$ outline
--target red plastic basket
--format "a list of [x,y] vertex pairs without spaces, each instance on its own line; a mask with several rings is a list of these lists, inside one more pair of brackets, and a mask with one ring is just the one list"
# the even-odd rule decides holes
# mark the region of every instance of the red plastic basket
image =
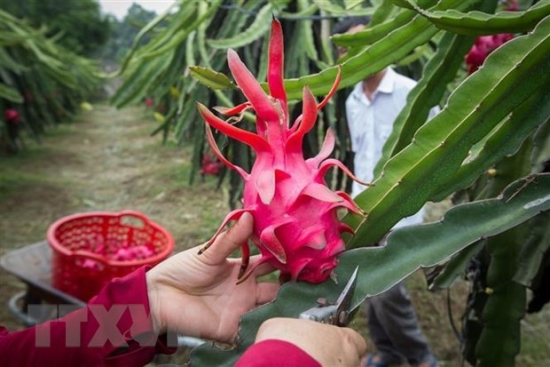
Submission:
[[[60,290],[85,301],[96,295],[103,286],[115,277],[121,277],[145,265],[153,266],[170,256],[174,249],[174,241],[171,235],[163,228],[150,220],[144,215],[138,212],[130,211],[123,211],[118,213],[99,212],[81,213],[62,218],[51,225],[47,233],[47,241],[53,250],[52,257],[52,286]],[[123,251],[138,251],[147,256],[140,259],[124,260],[117,260],[116,256]]]

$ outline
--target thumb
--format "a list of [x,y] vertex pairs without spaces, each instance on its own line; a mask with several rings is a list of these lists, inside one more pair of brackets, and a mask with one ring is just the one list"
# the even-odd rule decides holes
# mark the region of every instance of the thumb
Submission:
[[218,264],[226,260],[229,255],[249,239],[253,231],[253,218],[251,214],[247,212],[244,212],[234,226],[228,230],[221,233],[214,241],[208,250],[205,251],[201,256],[205,263],[212,264]]
[[367,346],[365,341],[363,337],[358,333],[354,330],[346,327],[347,328],[340,328],[340,331],[343,333],[345,338],[348,342],[357,352],[359,357],[363,356],[367,350]]

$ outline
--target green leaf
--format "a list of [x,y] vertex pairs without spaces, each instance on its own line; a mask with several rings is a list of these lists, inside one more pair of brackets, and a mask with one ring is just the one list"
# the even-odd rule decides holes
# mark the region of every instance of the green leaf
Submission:
[[23,35],[18,35],[11,32],[0,32],[0,47],[3,47],[17,45],[23,43],[26,39],[27,38]]
[[358,16],[371,15],[375,10],[371,7],[355,7],[350,9],[342,7],[332,2],[324,0],[313,0],[313,3],[317,5],[320,9],[334,16],[339,16],[343,17],[348,16]]
[[434,279],[433,283],[429,285],[429,289],[433,291],[437,291],[450,288],[456,279],[464,274],[473,256],[477,254],[484,247],[484,242],[478,242],[480,243],[473,244],[467,247],[454,256],[445,266],[444,270]]
[[[137,49],[137,45],[140,43],[144,36],[148,33],[168,17],[172,9],[173,5],[161,14],[159,15],[146,25],[136,36],[130,49],[130,52],[125,59],[121,67],[114,75],[114,76],[122,74],[126,69],[131,61],[134,54]],[[184,4],[180,4],[182,7],[178,13],[186,14],[190,17],[192,13],[188,11],[185,8]]]
[[407,98],[407,105],[401,111],[394,122],[392,132],[383,147],[382,156],[374,169],[374,177],[378,177],[384,165],[388,159],[395,155],[411,142],[414,135],[420,126],[424,124],[428,117],[430,109],[438,104],[446,90],[446,85],[455,78],[457,70],[462,66],[462,59],[456,56],[465,54],[472,46],[475,38],[455,35],[450,33],[445,33],[439,43],[437,52],[425,66],[422,77],[415,87],[410,92]]
[[550,74],[546,72],[550,65],[550,18],[549,16],[531,33],[508,42],[490,55],[485,62],[485,66],[469,77],[453,92],[442,112],[419,129],[410,145],[388,161],[380,178],[375,181],[375,186],[368,189],[355,198],[358,205],[369,214],[365,222],[363,218],[347,216],[346,221],[353,227],[357,228],[355,236],[348,245],[355,247],[377,241],[396,223],[402,218],[411,215],[420,209],[432,194],[451,178],[467,156],[469,149],[491,131],[505,116],[535,93],[550,93]]
[[216,72],[210,69],[198,66],[188,66],[192,76],[196,78],[199,82],[208,87],[215,90],[218,90],[230,88],[236,88],[236,86],[226,75],[222,73]]
[[300,19],[300,20],[305,17],[310,17],[314,15],[318,10],[318,6],[314,3],[312,3],[307,5],[308,6],[304,8],[295,13],[285,12],[284,11],[280,13],[279,18],[284,19]]
[[111,103],[120,108],[121,107],[138,101],[149,92],[149,86],[156,81],[159,74],[166,70],[166,66],[169,65],[174,56],[172,52],[172,55],[167,55],[163,58],[159,58],[150,62],[143,62],[139,64],[137,68],[128,79],[129,80],[119,88],[111,99]]
[[[437,28],[424,18],[418,15],[407,24],[394,30],[385,37],[365,49],[355,56],[350,58],[341,64],[342,76],[339,88],[351,86],[361,81],[368,76],[379,71],[406,56],[417,47],[427,42],[438,32]],[[319,73],[294,79],[285,79],[285,86],[289,100],[296,100],[301,98],[303,85],[307,85],[314,95],[323,95],[328,93],[337,75],[339,66],[335,66],[324,70]],[[463,9],[468,8],[474,0],[443,0],[437,5],[437,9],[445,9],[452,7]]]
[[494,14],[476,11],[465,13],[452,9],[445,11],[431,11],[425,10],[420,7],[412,0],[402,0],[407,2],[418,12],[428,19],[439,28],[460,34],[480,35],[504,33],[521,33],[530,31],[544,18],[550,14],[550,0],[542,0],[523,12],[517,12],[505,11]]
[[543,170],[543,165],[545,161],[550,161],[550,116],[543,125],[538,128],[533,137],[533,150],[531,159],[532,161],[531,163],[534,168],[534,172],[539,172]]
[[[422,77],[416,86],[412,89],[407,98],[407,104],[399,114],[394,123],[392,132],[384,145],[381,158],[374,169],[374,177],[378,177],[384,165],[390,157],[395,155],[411,142],[414,135],[418,129],[427,120],[431,107],[438,105],[447,89],[447,84],[454,80],[458,71],[463,65],[463,59],[458,55],[464,55],[469,51],[475,39],[471,36],[461,36],[446,32],[438,43],[437,51],[424,67]],[[497,5],[497,0],[482,2],[481,9],[493,12]]]
[[254,22],[248,27],[246,31],[241,32],[230,38],[222,39],[210,39],[207,41],[210,46],[217,48],[237,48],[248,44],[264,36],[270,29],[273,8],[269,3],[262,7],[256,16]]
[[371,18],[369,23],[369,27],[373,27],[379,24],[383,23],[394,13],[396,9],[394,5],[389,1],[383,1],[376,9]]
[[[499,291],[489,295],[483,311],[483,320],[484,328],[476,347],[476,357],[480,360],[475,366],[484,367],[491,367],[495,366],[510,367],[515,367],[515,357],[520,351],[520,339],[521,326],[520,322],[525,313],[526,295],[525,287],[515,282],[503,283]],[[503,263],[501,266],[507,266]]]
[[415,9],[415,5],[413,2],[406,0],[389,0],[395,5],[406,9],[413,10]]
[[[301,42],[300,43],[303,48],[308,56],[313,62],[318,63],[319,61],[319,57],[315,43],[315,36],[313,30],[313,21],[309,20],[302,20],[298,25],[298,32],[301,38]],[[299,6],[302,5],[303,1],[299,2]],[[322,67],[319,68],[322,69]]]
[[[550,175],[539,175],[533,180],[522,179],[508,187],[501,198],[466,204],[452,208],[441,222],[398,229],[389,236],[386,247],[363,248],[347,251],[340,257],[339,264],[335,272],[338,282],[331,280],[315,285],[302,282],[284,284],[279,292],[275,301],[252,311],[243,316],[237,344],[234,349],[227,351],[218,350],[209,343],[196,348],[191,355],[192,365],[203,366],[232,366],[241,354],[253,343],[257,330],[263,321],[275,317],[297,317],[302,312],[316,305],[316,300],[320,297],[325,297],[330,302],[334,302],[354,270],[358,265],[359,273],[352,308],[357,308],[366,298],[382,292],[423,266],[433,266],[481,238],[496,235],[525,221],[542,211],[550,210]],[[495,216],[497,212],[502,215]]]
[[529,227],[531,228],[531,232],[528,238],[527,238],[519,256],[519,263],[518,270],[513,279],[516,282],[527,287],[531,287],[534,279],[540,269],[544,255],[550,247],[550,226],[547,225],[550,221],[550,213],[545,212],[530,220]]
[[346,10],[347,9],[352,9],[356,7],[360,7],[363,5],[364,1],[362,0],[345,0],[344,2]]
[[[210,5],[206,11],[201,14],[188,26],[182,29],[178,29],[178,30],[170,39],[166,44],[163,44],[159,47],[146,53],[146,54],[139,56],[145,59],[149,59],[157,57],[171,51],[173,52],[175,48],[181,47],[181,46],[191,32],[195,31],[201,24],[211,18],[211,17],[220,6],[223,0],[213,0],[212,3],[207,3]],[[205,3],[199,3],[200,5]]]
[[4,67],[13,71],[14,72],[18,73],[28,71],[29,69],[27,66],[23,65],[17,60],[17,61],[8,53],[6,49],[2,48],[0,48],[0,66]]
[[482,319],[483,329],[476,346],[476,357],[478,361],[475,366],[486,367],[492,366],[515,367],[515,357],[519,352],[521,343],[520,332],[520,322],[525,313],[526,295],[525,287],[513,281],[513,277],[518,267],[518,258],[525,237],[527,226],[521,225],[487,240],[487,251],[490,256],[490,261],[486,277],[486,287],[488,294],[487,300],[482,313]]
[[550,116],[550,94],[546,93],[535,93],[526,101],[513,110],[511,114],[492,132],[483,139],[472,148],[468,156],[454,175],[449,179],[447,183],[442,185],[442,189],[433,194],[430,200],[437,201],[442,200],[454,192],[467,187],[471,185],[479,175],[483,174],[489,168],[504,157],[514,154],[527,137]]
[[14,88],[6,85],[7,84],[0,83],[0,97],[15,103],[21,103],[23,102],[23,98],[19,92]]
[[[381,23],[374,23],[374,16],[369,26],[362,30],[352,34],[337,34],[331,37],[332,41],[337,45],[351,47],[363,47],[382,39],[394,30],[407,24],[415,17],[416,13],[411,10],[404,10],[392,19],[386,21]],[[436,3],[436,0],[422,0],[423,6],[430,6]],[[391,3],[386,1],[376,12],[377,12],[381,9],[385,11],[385,7],[390,5],[394,6]]]

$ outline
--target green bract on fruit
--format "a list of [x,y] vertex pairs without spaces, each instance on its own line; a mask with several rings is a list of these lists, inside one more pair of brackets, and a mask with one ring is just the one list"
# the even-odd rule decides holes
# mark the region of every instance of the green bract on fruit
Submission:
[[[225,121],[217,117],[199,102],[198,108],[207,125],[208,141],[221,162],[238,172],[244,180],[243,208],[230,212],[210,242],[205,246],[204,251],[229,221],[239,218],[245,212],[250,212],[254,218],[254,230],[253,241],[262,253],[262,262],[270,262],[281,270],[282,276],[314,283],[324,282],[337,265],[337,257],[345,248],[341,232],[354,232],[351,228],[340,221],[337,214],[338,208],[345,208],[358,214],[362,213],[347,193],[341,191],[333,192],[327,186],[324,179],[325,174],[331,167],[338,166],[354,179],[350,171],[338,160],[328,158],[334,148],[335,138],[333,131],[328,130],[321,150],[317,156],[306,160],[303,155],[302,146],[304,136],[315,125],[318,110],[324,106],[335,92],[340,79],[339,73],[331,91],[319,105],[308,88],[303,88],[303,112],[291,126],[289,120],[288,107],[283,77],[284,61],[283,35],[280,23],[273,19],[269,46],[268,77],[269,94],[266,94],[258,82],[233,50],[228,50],[228,64],[236,82],[248,101],[231,109],[216,109],[224,115],[238,115],[249,109],[255,110],[257,134],[238,128],[232,124],[236,118]],[[245,172],[242,168],[234,165],[223,156],[217,146],[210,127],[214,128],[226,135],[249,145],[256,152],[256,159],[250,173]],[[243,245],[243,265],[248,263],[248,246]],[[247,278],[243,268],[241,276]]]

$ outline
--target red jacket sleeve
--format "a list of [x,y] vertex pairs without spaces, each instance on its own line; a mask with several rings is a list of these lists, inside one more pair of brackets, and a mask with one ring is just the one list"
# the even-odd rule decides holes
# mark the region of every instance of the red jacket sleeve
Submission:
[[139,269],[125,277],[114,279],[95,297],[90,300],[86,307],[75,311],[59,319],[11,333],[0,326],[0,365],[8,367],[15,366],[54,366],[58,367],[71,366],[141,366],[148,363],[156,353],[173,353],[176,348],[170,348],[153,333],[148,300],[144,268]]
[[321,364],[314,359],[304,351],[293,344],[280,340],[265,340],[251,346],[238,361],[235,367],[321,367]]

